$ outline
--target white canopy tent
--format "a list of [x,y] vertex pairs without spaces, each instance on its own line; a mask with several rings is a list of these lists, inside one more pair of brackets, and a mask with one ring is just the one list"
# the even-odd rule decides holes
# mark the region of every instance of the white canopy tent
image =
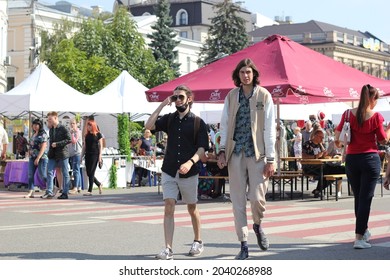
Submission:
[[149,89],[143,85],[134,78],[126,71],[123,71],[117,78],[104,88],[90,97],[94,105],[94,111],[100,113],[108,113],[112,114],[121,113],[130,113],[134,114],[151,113],[157,108],[158,104],[147,102],[145,91]]
[[54,111],[79,112],[93,112],[93,107],[91,103],[91,97],[80,92],[72,88],[60,79],[44,64],[40,64],[34,71],[33,73],[17,86],[11,90],[5,93],[0,95],[0,112],[4,115],[19,115],[33,111],[42,112]]

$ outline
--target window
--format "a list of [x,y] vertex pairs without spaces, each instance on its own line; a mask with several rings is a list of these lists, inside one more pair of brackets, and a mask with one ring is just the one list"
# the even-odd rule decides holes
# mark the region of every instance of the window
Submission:
[[188,14],[186,10],[182,9],[178,11],[176,15],[176,25],[188,25]]
[[180,31],[179,36],[183,38],[188,38],[188,32],[186,31]]
[[15,87],[15,77],[8,77],[7,80],[7,91],[9,91]]

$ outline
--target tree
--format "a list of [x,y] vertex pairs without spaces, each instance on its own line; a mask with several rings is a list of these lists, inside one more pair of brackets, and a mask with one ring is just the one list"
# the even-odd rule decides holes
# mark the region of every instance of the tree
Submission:
[[90,18],[80,22],[78,26],[79,30],[71,37],[71,31],[77,26],[63,20],[56,28],[53,34],[41,33],[44,38],[41,49],[41,60],[45,61],[50,69],[65,82],[76,89],[87,94],[92,94],[100,90],[112,81],[124,70],[128,71],[134,78],[149,88],[156,86],[174,78],[175,73],[166,60],[156,61],[151,50],[147,46],[142,36],[138,31],[135,23],[126,9],[122,8],[117,10],[112,18],[103,22],[101,18]]
[[177,50],[174,50],[177,45],[181,42],[176,40],[175,39],[177,35],[171,27],[173,21],[169,13],[170,11],[170,5],[168,0],[160,0],[155,7],[155,11],[157,18],[156,24],[151,27],[155,31],[147,36],[151,41],[149,45],[153,52],[154,57],[158,61],[162,59],[166,60],[171,68],[175,71],[175,75],[177,78],[180,74],[179,72],[180,64],[176,62],[177,60],[178,54]]
[[105,58],[97,56],[93,56],[88,59],[86,52],[80,50],[75,47],[72,39],[64,39],[52,51],[48,66],[59,78],[75,89],[86,94],[92,94],[98,91],[117,77],[120,73],[120,71],[111,67],[107,66]]
[[216,9],[216,16],[211,19],[211,26],[208,32],[208,37],[204,45],[201,49],[199,58],[197,62],[200,65],[208,64],[226,55],[229,55],[243,49],[248,46],[249,42],[245,26],[245,20],[238,15],[240,11],[240,6],[234,3],[230,0],[224,0],[224,1],[214,6],[213,9]]

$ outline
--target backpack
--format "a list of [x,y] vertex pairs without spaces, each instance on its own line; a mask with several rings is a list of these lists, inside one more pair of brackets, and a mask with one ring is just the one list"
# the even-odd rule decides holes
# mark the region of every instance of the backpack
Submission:
[[[213,193],[215,186],[214,179],[199,179],[198,184],[198,195],[199,197],[203,195],[205,195],[211,197]],[[211,172],[207,170],[206,166],[201,162],[198,162],[199,169],[200,171],[199,175],[202,176],[212,176]]]

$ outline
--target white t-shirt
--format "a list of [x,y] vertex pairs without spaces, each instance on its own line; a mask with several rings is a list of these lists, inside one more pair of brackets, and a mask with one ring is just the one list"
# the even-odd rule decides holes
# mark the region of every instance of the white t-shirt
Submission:
[[3,146],[4,144],[8,144],[9,143],[8,139],[8,135],[3,126],[1,124],[0,126],[0,154],[1,154],[3,150]]

